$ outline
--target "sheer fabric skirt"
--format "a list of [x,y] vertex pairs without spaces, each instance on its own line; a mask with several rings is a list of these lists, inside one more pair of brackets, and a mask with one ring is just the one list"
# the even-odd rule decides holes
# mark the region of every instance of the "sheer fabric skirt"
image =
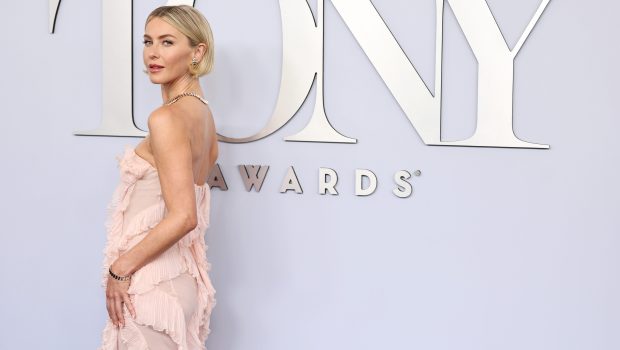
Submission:
[[[185,323],[189,324],[191,316],[196,312],[198,293],[198,288],[195,278],[187,273],[183,273],[177,277],[168,281],[164,281],[157,285],[151,293],[157,290],[168,294],[177,299],[183,310],[185,318]],[[139,331],[150,350],[159,350],[178,349],[178,346],[164,330],[156,330],[149,326],[142,325],[135,323],[129,313],[125,311],[125,327],[129,327]],[[118,347],[119,350],[128,350],[129,346],[121,341],[119,336]]]

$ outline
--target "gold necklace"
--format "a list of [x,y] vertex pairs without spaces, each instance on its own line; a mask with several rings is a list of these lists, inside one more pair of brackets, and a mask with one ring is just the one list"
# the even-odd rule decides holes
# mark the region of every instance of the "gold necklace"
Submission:
[[182,93],[169,100],[167,100],[169,101],[163,104],[166,105],[170,105],[174,103],[180,99],[181,97],[188,96],[193,96],[199,99],[204,103],[207,104],[207,103],[202,97],[198,95],[194,92],[186,92]]

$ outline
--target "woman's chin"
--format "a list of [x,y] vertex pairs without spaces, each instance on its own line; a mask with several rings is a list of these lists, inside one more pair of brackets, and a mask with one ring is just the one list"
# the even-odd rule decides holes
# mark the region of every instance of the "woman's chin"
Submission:
[[159,78],[161,77],[157,77],[155,76],[151,75],[149,76],[151,83],[156,84],[161,84],[165,83],[164,79]]

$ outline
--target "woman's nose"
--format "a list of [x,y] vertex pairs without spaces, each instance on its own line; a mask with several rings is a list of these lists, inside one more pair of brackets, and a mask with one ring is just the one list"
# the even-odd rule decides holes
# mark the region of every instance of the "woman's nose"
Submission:
[[145,48],[147,56],[149,59],[153,59],[158,58],[159,54],[158,55],[158,51],[155,46],[156,45],[150,45],[152,46],[148,47]]

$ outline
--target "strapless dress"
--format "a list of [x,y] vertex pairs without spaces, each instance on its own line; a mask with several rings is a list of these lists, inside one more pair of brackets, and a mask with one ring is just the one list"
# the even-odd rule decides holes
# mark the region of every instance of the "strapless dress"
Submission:
[[[158,257],[138,270],[133,274],[128,292],[136,312],[136,319],[132,318],[125,306],[124,311],[125,326],[119,329],[108,319],[102,334],[101,350],[122,349],[134,350],[155,349],[154,343],[163,348],[184,349],[206,349],[205,342],[210,332],[210,318],[212,310],[216,303],[215,291],[208,274],[211,268],[206,256],[207,247],[204,236],[209,224],[210,186],[206,182],[202,185],[194,184],[198,222],[195,228]],[[109,267],[118,257],[138,243],[163,219],[167,212],[163,198],[157,171],[150,163],[136,154],[134,146],[126,145],[124,152],[116,157],[120,171],[120,179],[107,208],[107,241],[104,253],[102,286],[106,287]]]

